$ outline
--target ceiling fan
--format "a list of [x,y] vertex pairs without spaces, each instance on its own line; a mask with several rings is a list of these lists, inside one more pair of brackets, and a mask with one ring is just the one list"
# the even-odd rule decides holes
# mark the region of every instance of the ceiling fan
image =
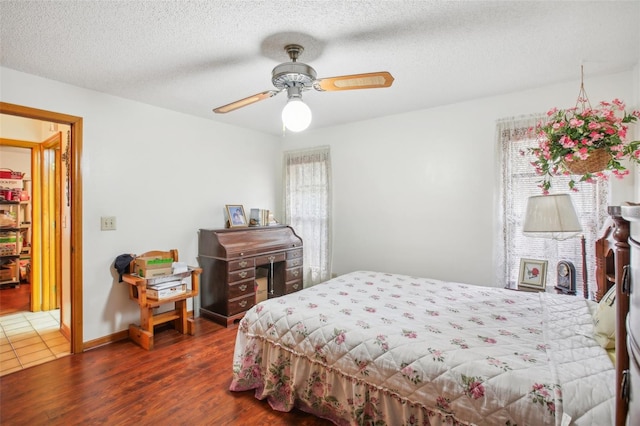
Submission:
[[[391,87],[394,80],[393,76],[387,71],[359,74],[346,75],[328,78],[316,78],[316,72],[311,66],[296,61],[305,48],[297,44],[289,44],[284,47],[291,61],[277,65],[272,71],[272,82],[276,89],[267,90],[213,109],[214,113],[227,113],[257,102],[274,96],[286,90],[289,100],[283,111],[283,120],[288,129],[295,131],[304,130],[309,124],[311,120],[311,113],[308,107],[302,101],[302,92],[312,88],[318,91],[335,91]],[[285,117],[285,111],[296,107],[306,109],[308,116],[306,125],[289,126]]]

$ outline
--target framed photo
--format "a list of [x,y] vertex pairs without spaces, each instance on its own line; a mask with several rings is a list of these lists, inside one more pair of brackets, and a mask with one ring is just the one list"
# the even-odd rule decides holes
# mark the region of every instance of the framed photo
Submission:
[[238,227],[247,227],[248,223],[246,217],[243,206],[241,205],[226,205],[226,209],[229,227],[231,228]]
[[544,260],[525,259],[521,259],[519,275],[518,288],[522,288],[525,290],[544,291],[546,286],[546,278],[548,261]]

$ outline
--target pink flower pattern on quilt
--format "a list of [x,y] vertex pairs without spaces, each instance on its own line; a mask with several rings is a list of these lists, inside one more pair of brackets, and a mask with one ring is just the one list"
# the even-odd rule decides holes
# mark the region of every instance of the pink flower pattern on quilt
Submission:
[[[555,302],[555,297],[534,293],[515,294],[507,290],[372,272],[358,272],[290,295],[265,301],[251,309],[240,323],[234,358],[232,390],[255,389],[257,398],[266,398],[274,409],[286,411],[296,406],[339,424],[397,425],[397,412],[402,412],[406,424],[431,424],[437,419],[444,424],[527,424],[533,416],[536,424],[555,424],[558,410],[563,411],[562,385],[557,380],[560,373],[552,362],[555,343],[544,339],[551,325],[544,322],[546,302]],[[601,355],[597,343],[581,342],[595,354]],[[561,314],[562,321],[570,323],[577,313]]]

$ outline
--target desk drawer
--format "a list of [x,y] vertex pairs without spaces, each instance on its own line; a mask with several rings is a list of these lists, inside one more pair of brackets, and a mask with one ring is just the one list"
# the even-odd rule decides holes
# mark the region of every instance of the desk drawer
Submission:
[[288,259],[286,262],[286,268],[288,269],[297,267],[301,267],[303,264],[303,258],[301,257],[297,257],[299,258]]
[[285,253],[275,253],[270,255],[258,256],[255,259],[256,266],[257,265],[268,265],[272,263],[280,262],[284,261],[286,257]]
[[287,283],[290,281],[299,280],[297,279],[302,279],[303,270],[301,266],[297,268],[287,269],[285,272],[285,282]]
[[234,283],[229,285],[228,299],[234,299],[239,297],[243,297],[255,291],[255,282],[252,278],[251,280],[242,281]]
[[228,305],[228,315],[234,315],[246,311],[255,305],[255,294],[256,293],[252,292],[248,295],[240,298],[229,300]]
[[300,290],[303,288],[302,280],[294,280],[296,281],[287,282],[285,285],[285,294],[289,294]]
[[228,262],[228,271],[232,271],[244,269],[251,268],[255,266],[255,261],[252,257],[251,259],[242,259]]
[[255,268],[250,268],[252,269],[247,269],[235,271],[232,271],[228,273],[228,280],[229,284],[251,278],[255,278]]
[[296,250],[291,250],[287,252],[287,259],[290,260],[288,259],[302,258],[303,256],[303,249],[298,249]]

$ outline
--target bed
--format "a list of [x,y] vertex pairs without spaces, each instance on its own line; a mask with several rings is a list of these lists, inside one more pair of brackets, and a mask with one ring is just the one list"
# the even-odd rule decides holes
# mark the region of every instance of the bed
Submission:
[[615,368],[605,349],[594,338],[593,314],[598,310],[598,303],[573,296],[524,292],[369,271],[356,271],[295,293],[262,302],[249,310],[239,324],[233,363],[232,391],[254,390],[257,398],[266,399],[274,410],[288,411],[295,407],[338,424],[415,425],[461,424],[496,425],[606,425],[612,423],[615,401]]

